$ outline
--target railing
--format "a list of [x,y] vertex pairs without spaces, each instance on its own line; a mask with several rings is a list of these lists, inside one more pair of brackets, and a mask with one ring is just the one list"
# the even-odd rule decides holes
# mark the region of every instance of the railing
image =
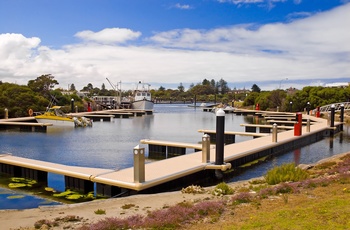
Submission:
[[[331,104],[324,106],[320,107],[320,111],[321,113],[324,112],[329,112],[331,111],[331,107],[334,105],[335,111],[340,111],[341,107],[344,106],[344,110],[350,110],[350,102],[342,102],[338,103]],[[316,111],[317,111],[317,109],[313,110]]]

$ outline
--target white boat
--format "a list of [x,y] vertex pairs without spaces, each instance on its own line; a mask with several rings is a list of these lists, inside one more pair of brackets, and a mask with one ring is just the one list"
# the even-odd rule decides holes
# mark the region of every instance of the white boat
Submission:
[[146,83],[143,83],[139,82],[135,91],[134,92],[133,99],[131,107],[132,109],[141,110],[153,110],[154,104],[154,103],[152,100],[150,91],[149,87],[150,85]]
[[36,119],[38,123],[50,123],[54,125],[52,126],[67,127],[79,127],[92,126],[92,122],[90,119],[83,117],[78,117],[80,118],[74,117],[70,117],[65,114],[61,109],[61,106],[54,106],[52,107],[47,109],[47,111],[43,113],[45,114],[36,115],[35,118]]

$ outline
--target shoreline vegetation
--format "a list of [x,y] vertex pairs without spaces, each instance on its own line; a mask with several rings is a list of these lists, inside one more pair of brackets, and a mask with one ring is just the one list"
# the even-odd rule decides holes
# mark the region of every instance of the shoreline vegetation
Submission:
[[350,225],[350,152],[324,159],[312,165],[301,165],[297,167],[286,165],[271,169],[264,177],[227,184],[222,183],[212,187],[203,188],[195,185],[184,188],[180,191],[147,195],[137,195],[115,199],[99,200],[84,203],[53,206],[43,206],[35,209],[19,210],[0,210],[0,220],[3,229],[97,229],[219,229],[347,229]]

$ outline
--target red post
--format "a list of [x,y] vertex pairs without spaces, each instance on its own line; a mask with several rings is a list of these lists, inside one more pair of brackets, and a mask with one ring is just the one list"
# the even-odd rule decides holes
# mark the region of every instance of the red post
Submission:
[[318,105],[316,113],[316,117],[320,117],[320,107]]
[[91,112],[92,111],[90,102],[88,102],[88,112]]
[[300,136],[302,133],[302,112],[301,114],[300,112],[296,114],[296,123],[294,125],[294,136]]
[[256,104],[255,110],[260,110],[260,105],[258,104]]

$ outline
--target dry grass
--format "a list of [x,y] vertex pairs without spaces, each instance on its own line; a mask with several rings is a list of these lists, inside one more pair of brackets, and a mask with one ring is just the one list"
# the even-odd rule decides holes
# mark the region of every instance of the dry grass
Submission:
[[186,226],[186,229],[248,229],[350,229],[350,223],[350,154],[345,157],[340,159],[325,162],[310,170],[310,174],[320,183],[304,183],[308,185],[304,187],[298,187],[301,189],[296,193],[286,193],[270,196],[266,199],[256,199],[249,203],[244,203],[234,206],[228,206],[218,222],[212,224],[204,222],[194,224],[190,226]]

